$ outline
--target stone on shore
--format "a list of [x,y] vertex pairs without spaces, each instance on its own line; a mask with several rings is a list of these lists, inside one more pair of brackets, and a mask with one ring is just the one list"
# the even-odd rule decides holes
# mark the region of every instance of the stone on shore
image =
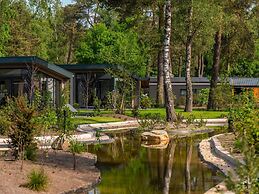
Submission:
[[169,142],[169,137],[166,131],[164,130],[153,130],[149,132],[144,132],[141,134],[141,138],[143,141],[147,141],[154,142],[158,143],[158,144],[162,142]]

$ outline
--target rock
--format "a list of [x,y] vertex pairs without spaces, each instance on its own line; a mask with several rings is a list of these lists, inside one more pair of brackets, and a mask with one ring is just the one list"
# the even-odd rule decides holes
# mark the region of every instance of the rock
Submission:
[[58,150],[62,150],[67,151],[69,150],[70,142],[69,144],[69,139],[65,136],[61,136],[57,137],[54,141],[51,146],[53,148],[51,149]]
[[[157,144],[154,144],[151,142],[149,141],[143,141],[141,145],[143,147],[154,149],[166,149],[168,147],[169,141],[163,141]],[[151,143],[153,144],[149,144]]]
[[161,142],[169,142],[169,137],[166,131],[162,130],[153,130],[149,132],[145,132],[141,134],[141,138],[143,141],[147,141],[156,142],[156,144],[159,144]]

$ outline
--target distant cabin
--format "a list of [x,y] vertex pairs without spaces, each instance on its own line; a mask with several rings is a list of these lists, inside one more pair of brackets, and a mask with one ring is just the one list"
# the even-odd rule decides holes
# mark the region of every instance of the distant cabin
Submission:
[[[115,90],[118,80],[107,73],[105,69],[112,68],[122,68],[118,65],[102,64],[53,64],[35,56],[19,56],[17,57],[0,57],[0,104],[8,96],[13,96],[26,95],[29,97],[33,98],[34,92],[37,90],[43,94],[47,92],[50,95],[51,101],[55,106],[60,104],[62,91],[67,88],[66,92],[69,98],[69,104],[73,105],[77,104],[78,107],[85,108],[92,108],[94,96],[98,97],[103,103],[107,98],[107,93]],[[227,80],[235,93],[239,93],[244,89],[248,89],[253,91],[255,97],[259,100],[259,78],[238,78],[234,77]],[[136,82],[135,96],[139,96],[140,87],[144,93],[149,95],[155,103],[157,92],[157,77],[143,78],[132,76]],[[172,77],[172,83],[173,91],[176,98],[176,104],[181,106],[185,101],[186,90],[185,77]],[[197,95],[201,89],[208,88],[210,87],[210,81],[204,77],[192,77],[193,95]],[[33,79],[33,83],[29,81]],[[135,101],[139,101],[138,97]]]
[[[228,82],[232,88],[234,94],[238,94],[243,90],[245,89],[252,90],[254,94],[255,98],[259,99],[259,78],[246,78],[232,77],[228,79]],[[178,105],[182,105],[185,103],[186,89],[186,84],[185,77],[173,77],[172,80],[172,86],[174,94],[176,98],[176,104]],[[208,78],[204,77],[192,77],[192,84],[193,94],[196,95],[200,92],[201,89],[210,88],[210,81]],[[149,95],[154,101],[156,100],[157,92],[157,78],[155,77],[151,77],[149,81]],[[219,83],[220,85],[220,80]]]

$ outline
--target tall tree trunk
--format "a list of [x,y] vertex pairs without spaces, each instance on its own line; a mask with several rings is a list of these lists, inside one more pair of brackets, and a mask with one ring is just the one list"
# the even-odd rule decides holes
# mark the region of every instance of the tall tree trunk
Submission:
[[197,59],[198,68],[197,69],[197,76],[200,77],[202,76],[200,76],[201,74],[201,57],[200,56],[202,55],[198,54]]
[[[162,50],[163,49],[159,50],[158,55],[157,65],[158,69],[157,80],[157,104],[159,107],[163,107],[164,105],[164,90],[163,69],[163,54]],[[164,19],[164,5],[165,4],[161,3],[159,5],[159,24],[158,31],[162,38],[162,30]]]
[[164,85],[163,69],[163,54],[160,50],[159,52],[158,57],[158,67],[157,84],[157,104],[159,107],[163,107],[164,105],[164,87],[163,83]]
[[185,111],[188,112],[192,112],[193,100],[192,84],[191,77],[191,67],[192,49],[192,37],[193,39],[192,30],[192,25],[193,9],[192,4],[193,0],[190,0],[189,16],[188,27],[188,33],[186,47],[186,77],[185,75],[186,83],[186,98]]
[[172,76],[170,68],[170,49],[171,29],[171,0],[166,0],[165,15],[165,31],[164,35],[163,52],[164,66],[163,64],[164,78],[165,100],[166,104],[167,121],[170,122],[176,121],[176,115],[174,107],[174,98],[173,93],[171,80]]
[[178,77],[181,77],[182,75],[182,56],[180,56],[179,59],[178,74]]
[[204,71],[204,58],[202,54],[201,53],[200,60],[201,68],[200,77],[203,77]]
[[216,32],[215,36],[214,51],[213,64],[212,75],[210,83],[210,87],[208,103],[207,109],[216,109],[215,96],[216,95],[215,90],[217,86],[219,74],[220,55],[221,49],[221,38],[222,34],[221,33],[221,29],[220,29]]

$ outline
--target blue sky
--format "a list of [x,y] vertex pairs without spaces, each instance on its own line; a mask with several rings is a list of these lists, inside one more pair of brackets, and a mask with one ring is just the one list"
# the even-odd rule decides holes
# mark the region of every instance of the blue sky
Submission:
[[70,4],[73,0],[61,0],[61,3],[64,5]]

